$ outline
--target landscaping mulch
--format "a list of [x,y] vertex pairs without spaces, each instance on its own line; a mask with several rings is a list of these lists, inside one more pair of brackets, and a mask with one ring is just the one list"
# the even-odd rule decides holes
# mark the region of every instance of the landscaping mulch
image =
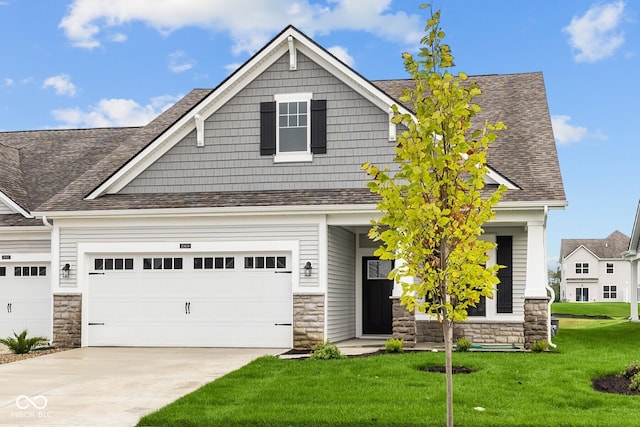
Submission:
[[631,380],[623,375],[606,375],[592,380],[592,386],[597,391],[609,393],[628,395],[636,395],[640,394],[640,391],[631,390],[629,387]]
[[50,348],[45,350],[34,350],[29,353],[25,354],[0,353],[0,364],[4,364],[32,358],[63,351],[68,350],[65,348]]

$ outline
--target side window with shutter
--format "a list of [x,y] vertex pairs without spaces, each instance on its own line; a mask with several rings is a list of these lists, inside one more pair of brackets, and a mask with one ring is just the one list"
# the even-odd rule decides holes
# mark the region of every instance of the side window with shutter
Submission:
[[260,155],[274,156],[274,161],[279,162],[312,161],[312,154],[323,154],[327,152],[326,120],[327,114],[327,104],[326,100],[311,99],[312,93],[305,93],[301,94],[290,94],[274,95],[275,101],[260,103]]

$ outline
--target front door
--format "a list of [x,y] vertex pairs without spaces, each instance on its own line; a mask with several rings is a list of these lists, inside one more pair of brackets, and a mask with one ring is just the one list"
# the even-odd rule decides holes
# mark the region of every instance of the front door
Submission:
[[375,257],[363,257],[362,261],[363,299],[363,334],[392,334],[392,301],[390,298],[392,294],[394,282],[388,279],[388,275],[393,268],[393,261],[385,260],[381,260]]

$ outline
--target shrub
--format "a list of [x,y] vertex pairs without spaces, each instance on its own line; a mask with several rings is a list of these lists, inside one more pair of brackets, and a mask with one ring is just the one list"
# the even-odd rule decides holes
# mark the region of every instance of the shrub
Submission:
[[640,372],[638,373],[636,373],[631,379],[631,381],[629,385],[629,389],[633,391],[640,391]]
[[472,346],[472,343],[466,337],[462,337],[457,340],[455,348],[455,351],[460,352],[466,352],[470,350]]
[[311,359],[319,360],[340,359],[344,358],[340,351],[336,345],[332,344],[327,340],[323,343],[318,344],[315,349],[311,356]]
[[403,351],[403,340],[401,339],[397,339],[391,338],[385,341],[385,351],[388,353],[402,353]]
[[622,375],[626,377],[627,378],[631,379],[636,376],[640,373],[640,362],[638,361],[633,361],[623,369]]
[[531,349],[532,352],[544,352],[548,351],[549,346],[547,341],[545,340],[541,340],[539,341],[535,341],[532,346]]
[[0,343],[6,345],[13,353],[18,354],[24,354],[28,353],[35,347],[39,345],[48,343],[48,339],[45,337],[33,337],[27,338],[27,330],[25,329],[19,335],[14,332],[14,337],[10,337],[0,339]]

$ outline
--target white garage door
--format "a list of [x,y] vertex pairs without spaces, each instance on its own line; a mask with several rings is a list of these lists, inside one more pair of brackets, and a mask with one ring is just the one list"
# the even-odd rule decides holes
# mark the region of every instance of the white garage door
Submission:
[[292,342],[292,290],[289,254],[221,254],[145,256],[136,255],[92,256],[92,269],[89,275],[87,332],[89,346],[160,346],[225,347],[290,347]]
[[13,336],[14,331],[19,334],[24,330],[28,330],[28,336],[43,336],[50,339],[52,323],[51,306],[52,302],[50,283],[50,272],[49,263],[29,263],[11,264],[7,263],[0,265],[0,337]]

